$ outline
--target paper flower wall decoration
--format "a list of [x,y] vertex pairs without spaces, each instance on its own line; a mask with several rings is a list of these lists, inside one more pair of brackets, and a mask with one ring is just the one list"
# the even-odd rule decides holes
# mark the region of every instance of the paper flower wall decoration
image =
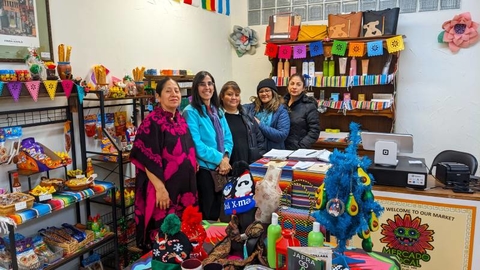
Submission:
[[238,56],[239,57],[243,56],[246,52],[252,55],[256,53],[256,48],[258,45],[258,36],[255,30],[251,29],[248,27],[243,27],[236,25],[233,28],[233,33],[229,35],[229,41],[235,49]]
[[470,12],[466,12],[458,15],[455,15],[453,19],[443,23],[442,28],[445,30],[439,34],[439,42],[444,42],[449,44],[449,49],[453,52],[458,52],[462,48],[467,48],[472,45],[479,40],[479,36],[477,31],[479,24],[471,20],[471,16]]

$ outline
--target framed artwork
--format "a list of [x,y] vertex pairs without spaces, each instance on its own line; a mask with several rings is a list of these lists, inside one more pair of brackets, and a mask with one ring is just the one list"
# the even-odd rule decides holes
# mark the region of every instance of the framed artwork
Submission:
[[49,0],[0,0],[0,62],[24,62],[25,55],[28,55],[28,48],[33,47],[37,48],[37,52],[43,61],[54,61],[53,54],[50,19],[49,8]]

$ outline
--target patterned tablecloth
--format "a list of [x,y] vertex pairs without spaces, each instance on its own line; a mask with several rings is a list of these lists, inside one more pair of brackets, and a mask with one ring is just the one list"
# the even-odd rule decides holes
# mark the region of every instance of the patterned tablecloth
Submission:
[[113,183],[102,181],[95,181],[95,185],[93,187],[80,191],[71,191],[67,190],[59,192],[54,193],[51,199],[45,202],[39,203],[35,202],[32,208],[21,210],[11,215],[7,215],[18,225],[26,222],[29,220],[47,215],[54,211],[56,211],[67,207],[77,202],[79,202],[95,195],[105,193],[109,189],[113,187]]
[[[271,160],[267,158],[262,158],[251,164],[250,165],[250,170],[255,181],[259,181],[263,179],[266,173],[269,164],[273,164],[282,168],[282,171],[279,185],[282,190],[293,180],[302,179],[307,181],[313,185],[317,187],[321,185],[325,177],[325,172],[314,171],[309,169],[301,170],[293,167],[300,161],[294,160],[288,160],[276,162]],[[314,164],[326,164],[325,162],[315,161]]]

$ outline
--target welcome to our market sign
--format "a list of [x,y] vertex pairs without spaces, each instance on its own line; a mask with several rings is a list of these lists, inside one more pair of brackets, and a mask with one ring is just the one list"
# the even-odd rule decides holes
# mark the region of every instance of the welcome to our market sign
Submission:
[[378,231],[371,234],[375,251],[395,255],[402,264],[402,269],[471,269],[476,207],[411,200],[383,197],[375,197],[385,209],[379,220],[381,227]]

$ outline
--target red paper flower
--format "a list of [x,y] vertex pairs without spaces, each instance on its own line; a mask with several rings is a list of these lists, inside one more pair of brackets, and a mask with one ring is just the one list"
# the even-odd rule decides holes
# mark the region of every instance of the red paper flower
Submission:
[[470,12],[466,12],[458,15],[455,15],[453,19],[443,23],[442,27],[445,31],[443,38],[443,41],[449,43],[449,47],[452,52],[457,52],[461,48],[466,48],[478,41],[479,37],[477,30],[478,26],[478,23],[472,21],[471,18]]

